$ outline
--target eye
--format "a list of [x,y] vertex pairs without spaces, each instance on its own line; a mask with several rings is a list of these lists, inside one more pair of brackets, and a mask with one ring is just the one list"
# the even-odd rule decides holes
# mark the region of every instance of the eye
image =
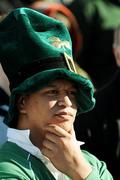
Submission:
[[74,97],[76,97],[77,91],[76,90],[72,90],[68,92],[69,96]]
[[49,96],[56,96],[58,93],[58,91],[54,89],[50,89],[52,90],[49,90],[45,93]]

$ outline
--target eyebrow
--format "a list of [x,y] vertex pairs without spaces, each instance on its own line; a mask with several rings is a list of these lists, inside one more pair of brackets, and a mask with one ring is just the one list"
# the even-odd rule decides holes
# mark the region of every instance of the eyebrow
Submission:
[[[44,88],[56,88],[57,86],[53,84],[49,84]],[[77,89],[75,85],[76,84],[71,84],[71,85],[70,89],[71,88]]]

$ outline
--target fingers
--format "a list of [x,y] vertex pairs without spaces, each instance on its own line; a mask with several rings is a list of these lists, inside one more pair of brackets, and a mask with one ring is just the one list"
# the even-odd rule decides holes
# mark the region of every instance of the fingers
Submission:
[[58,136],[54,134],[47,132],[45,136],[45,139],[54,143],[56,143],[58,140]]
[[54,146],[55,148],[55,143],[52,142],[46,139],[46,140],[43,141],[43,145],[45,149],[46,148],[50,150],[53,150]]
[[51,124],[45,128],[45,130],[54,134],[60,137],[64,137],[68,136],[69,133],[62,128],[54,124]]
[[42,152],[44,155],[50,159],[54,157],[55,154],[57,154],[58,146],[56,142],[58,142],[58,138],[56,137],[57,136],[52,134],[48,133],[47,134],[44,141],[43,140],[43,145]]
[[52,151],[49,149],[43,147],[42,150],[41,150],[43,155],[50,159],[53,158],[53,151]]
[[[74,132],[74,127],[72,126],[71,130],[68,132],[66,131],[62,128],[57,125],[53,124],[51,124],[45,128],[46,132],[46,138],[54,142],[53,139],[55,138],[54,134],[55,135],[62,138],[63,137],[70,137],[70,136],[74,139],[76,139],[75,130]],[[56,140],[57,142],[57,139]]]

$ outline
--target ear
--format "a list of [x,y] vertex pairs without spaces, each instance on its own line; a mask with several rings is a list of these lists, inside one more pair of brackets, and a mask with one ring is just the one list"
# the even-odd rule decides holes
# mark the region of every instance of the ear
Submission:
[[117,48],[113,48],[113,51],[115,58],[116,63],[119,68],[120,66],[120,49]]
[[17,106],[20,113],[24,113],[25,115],[26,111],[25,108],[26,100],[26,96],[20,96],[18,100]]

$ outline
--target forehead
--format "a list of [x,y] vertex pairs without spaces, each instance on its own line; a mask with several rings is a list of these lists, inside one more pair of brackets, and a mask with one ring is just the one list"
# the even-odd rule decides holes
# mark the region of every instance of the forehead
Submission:
[[52,81],[47,85],[41,89],[36,92],[35,92],[31,94],[27,94],[31,96],[32,96],[41,94],[47,90],[52,89],[56,89],[61,91],[66,90],[64,91],[72,90],[77,91],[77,87],[76,87],[75,83],[69,80],[63,79],[57,79],[53,81]]
[[46,87],[58,87],[58,88],[62,87],[75,88],[76,88],[75,85],[75,83],[69,80],[65,79],[57,79],[55,80],[50,82]]

